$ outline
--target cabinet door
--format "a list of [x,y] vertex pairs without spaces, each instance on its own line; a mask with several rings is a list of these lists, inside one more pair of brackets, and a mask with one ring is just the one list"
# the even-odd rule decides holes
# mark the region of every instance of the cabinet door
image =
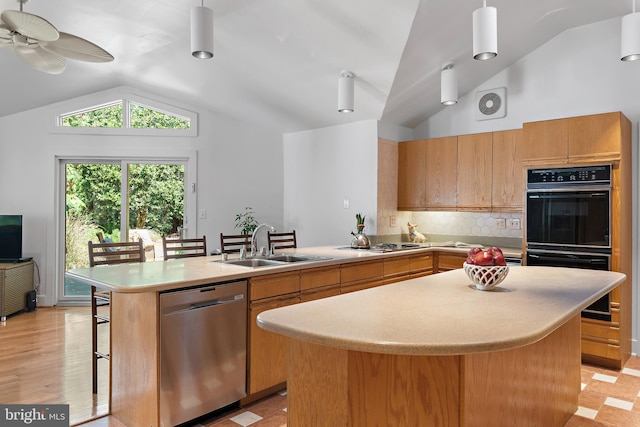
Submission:
[[426,170],[425,159],[425,140],[412,141],[402,142],[398,144],[398,198],[397,204],[399,210],[416,210],[425,208],[425,174]]
[[458,155],[457,146],[458,137],[453,137],[437,138],[426,140],[426,186],[425,190],[426,204],[427,209],[443,210],[448,209],[455,208],[456,204],[456,183]]
[[341,293],[346,293],[365,289],[382,285],[384,272],[383,261],[372,261],[370,262],[359,262],[341,265]]
[[451,270],[462,268],[463,264],[466,260],[466,254],[458,254],[454,253],[438,252],[437,271],[438,273]]
[[483,133],[459,136],[457,145],[458,155],[457,200],[457,206],[458,210],[491,210],[492,174],[492,133]]
[[536,122],[524,123],[523,128],[523,145],[522,149],[523,161],[527,164],[550,163],[566,163],[568,154],[568,119],[558,119]]
[[293,272],[273,274],[262,276],[251,277],[249,281],[249,298],[251,301],[259,299],[298,292],[300,289],[300,271],[295,271]]
[[522,129],[493,132],[493,177],[491,203],[493,210],[521,212],[523,210],[525,189],[524,181],[524,174],[522,160]]
[[260,328],[256,323],[257,316],[264,311],[294,304],[300,301],[299,293],[286,296],[270,298],[250,303],[249,316],[248,394],[252,394],[287,381],[287,374],[286,337]]
[[597,160],[619,160],[621,148],[621,127],[620,125],[621,115],[618,111],[614,113],[610,113],[568,118],[569,127],[568,140],[569,161],[574,162]]

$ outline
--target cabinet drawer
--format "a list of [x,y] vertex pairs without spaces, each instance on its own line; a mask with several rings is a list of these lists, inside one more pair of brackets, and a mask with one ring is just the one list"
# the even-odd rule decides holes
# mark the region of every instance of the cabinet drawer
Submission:
[[595,323],[598,321],[591,321],[588,319],[582,319],[581,326],[581,334],[584,339],[590,339],[594,341],[605,341],[614,344],[619,345],[620,335],[620,329],[604,323]]
[[411,272],[411,262],[410,257],[404,256],[394,258],[384,259],[383,264],[383,273],[385,277],[405,274]]
[[341,294],[362,290],[383,285],[384,283],[382,277],[374,279],[364,279],[362,280],[343,283],[341,285]]
[[446,253],[440,252],[439,254],[438,252],[437,271],[440,272],[462,268],[463,264],[466,260],[466,255]]
[[334,267],[305,270],[300,271],[300,289],[303,290],[311,289],[340,283],[341,275],[339,266],[334,266]]
[[341,285],[339,283],[308,290],[302,291],[301,296],[301,301],[303,302],[315,300],[332,296],[339,295],[341,292]]
[[249,286],[249,292],[250,300],[255,300],[269,297],[297,292],[300,290],[300,276],[299,271],[291,273],[273,274],[273,275],[254,277],[250,279]]
[[343,265],[340,267],[341,281],[343,283],[377,277],[382,277],[384,273],[383,261],[375,261],[373,262],[361,262]]
[[588,339],[581,339],[581,351],[583,354],[600,357],[608,359],[620,360],[621,356],[620,351],[620,347],[617,345],[600,342],[592,341]]

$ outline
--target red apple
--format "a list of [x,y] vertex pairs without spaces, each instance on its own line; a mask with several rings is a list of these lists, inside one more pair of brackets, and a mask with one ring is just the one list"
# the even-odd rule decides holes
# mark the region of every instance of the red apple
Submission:
[[493,256],[491,251],[489,250],[484,250],[482,251],[477,253],[475,257],[475,265],[484,266],[492,266],[493,264]]

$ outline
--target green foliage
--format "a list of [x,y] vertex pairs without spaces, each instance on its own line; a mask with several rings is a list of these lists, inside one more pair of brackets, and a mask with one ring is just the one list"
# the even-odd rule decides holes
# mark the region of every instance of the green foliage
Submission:
[[119,103],[80,113],[71,116],[63,117],[62,126],[77,127],[89,127],[112,128],[123,128],[123,111],[122,102]]
[[[184,165],[154,164],[131,164],[129,170],[129,228],[152,229],[163,235],[173,233],[183,224],[184,200]],[[120,241],[121,191],[121,165],[117,164],[67,164],[67,212],[88,216],[104,233],[105,237],[111,237],[113,241]]]
[[255,212],[253,211],[251,207],[245,207],[245,211],[240,213],[236,215],[235,220],[235,228],[241,229],[241,234],[251,234],[259,224],[254,216]]
[[[75,127],[123,128],[123,105],[120,101],[119,103],[101,107],[95,109],[64,117],[62,120],[62,126]],[[191,124],[189,119],[168,114],[140,105],[130,103],[130,128],[165,129],[189,129]]]
[[190,120],[179,117],[166,114],[150,108],[134,104],[130,104],[130,128],[144,128],[167,129],[190,129]]
[[84,214],[74,215],[67,213],[66,218],[66,270],[77,268],[89,267],[87,244],[90,240],[97,242],[97,237],[96,233],[101,229],[90,219],[89,215]]

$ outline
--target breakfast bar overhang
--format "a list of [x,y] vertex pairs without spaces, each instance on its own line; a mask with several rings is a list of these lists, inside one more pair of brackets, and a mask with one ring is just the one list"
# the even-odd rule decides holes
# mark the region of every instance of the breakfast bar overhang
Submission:
[[267,311],[258,316],[258,326],[289,338],[288,405],[288,427],[317,426],[427,425],[432,426],[495,426],[528,425],[563,426],[576,410],[580,385],[580,311],[624,281],[626,275],[615,272],[549,267],[513,267],[504,282],[493,291],[476,291],[462,269]]

